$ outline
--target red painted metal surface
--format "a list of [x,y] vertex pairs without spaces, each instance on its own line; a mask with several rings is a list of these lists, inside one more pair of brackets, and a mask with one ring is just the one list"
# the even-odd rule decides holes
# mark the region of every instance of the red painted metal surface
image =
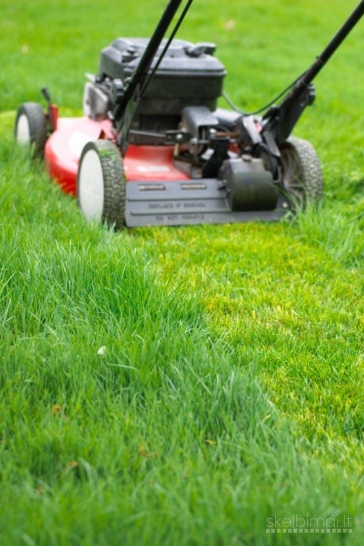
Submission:
[[[57,130],[53,132],[47,141],[45,149],[45,158],[49,173],[57,182],[66,193],[76,196],[77,171],[82,150],[87,143],[102,138],[113,140],[112,125],[108,119],[100,122],[94,121],[87,117],[81,118],[59,118],[57,124]],[[173,146],[140,146],[130,145],[123,160],[125,174],[127,180],[159,181],[182,180],[187,180],[188,176],[177,169],[173,163]]]
[[176,168],[173,163],[173,146],[141,146],[129,145],[124,161],[124,168],[127,181],[137,180],[150,181],[156,180],[161,181],[169,181],[188,180],[189,177]]

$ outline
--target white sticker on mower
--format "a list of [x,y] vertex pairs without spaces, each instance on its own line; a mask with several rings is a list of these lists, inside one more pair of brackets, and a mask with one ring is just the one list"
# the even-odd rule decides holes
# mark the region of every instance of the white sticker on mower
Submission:
[[73,155],[74,155],[79,158],[85,145],[93,140],[90,136],[85,133],[83,133],[79,131],[75,131],[71,136],[69,139],[68,144],[69,148]]
[[137,169],[139,172],[144,173],[150,173],[169,172],[170,170],[171,169],[167,166],[154,166],[150,165],[148,166],[138,166]]

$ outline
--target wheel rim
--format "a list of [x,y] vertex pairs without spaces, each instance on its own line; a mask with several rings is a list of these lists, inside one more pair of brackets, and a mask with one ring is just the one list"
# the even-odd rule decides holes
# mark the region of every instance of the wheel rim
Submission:
[[16,139],[18,143],[23,144],[30,144],[31,140],[30,128],[29,123],[28,117],[24,114],[21,114],[17,122],[16,131]]
[[283,186],[285,191],[298,202],[302,202],[304,196],[304,192],[302,180],[302,170],[295,150],[288,147],[281,151],[281,160],[283,173],[282,174]]
[[104,206],[104,183],[102,167],[98,153],[94,150],[88,150],[84,156],[80,165],[79,170],[78,195],[80,207],[87,221],[91,222],[94,220],[100,221],[102,218]]

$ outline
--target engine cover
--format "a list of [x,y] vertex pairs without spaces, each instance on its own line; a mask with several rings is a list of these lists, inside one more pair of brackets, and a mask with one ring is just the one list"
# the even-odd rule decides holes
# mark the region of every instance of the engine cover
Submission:
[[[197,44],[177,39],[172,41],[153,78],[147,88],[138,106],[132,129],[159,132],[177,129],[180,121],[183,108],[190,106],[205,106],[211,111],[215,111],[217,104],[217,99],[222,95],[223,81],[226,71],[222,63],[213,55],[216,46],[212,44]],[[123,82],[131,77],[141,58],[148,44],[149,39],[141,38],[117,38],[112,44],[101,51],[99,70],[99,76],[100,80],[111,79],[118,79]],[[164,39],[151,66],[150,71],[155,67],[156,63],[166,44]]]

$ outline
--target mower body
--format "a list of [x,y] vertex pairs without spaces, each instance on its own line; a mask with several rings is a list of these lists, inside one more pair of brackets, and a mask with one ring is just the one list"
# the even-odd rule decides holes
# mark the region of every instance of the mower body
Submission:
[[[129,226],[240,222],[254,220],[277,220],[290,209],[290,201],[278,188],[272,173],[267,170],[262,159],[242,152],[231,137],[225,134],[233,130],[239,115],[233,111],[218,109],[217,102],[222,93],[226,69],[214,55],[216,45],[209,43],[196,44],[180,40],[173,40],[136,108],[130,127],[128,147],[122,160],[126,184],[125,224]],[[118,100],[118,92],[132,76],[148,43],[146,38],[118,38],[101,51],[98,74],[85,83],[83,103],[84,116],[80,118],[56,118],[55,127],[46,142],[44,153],[49,172],[65,192],[77,197],[77,178],[81,153],[87,143],[105,139],[115,143],[117,136],[110,114]],[[154,71],[154,65],[165,45],[164,39],[150,67],[150,72]],[[214,150],[211,146],[211,137],[216,145]]]
[[312,65],[276,99],[284,97],[277,107],[273,100],[261,116],[217,108],[217,102],[223,91],[225,68],[215,56],[215,45],[210,43],[192,43],[174,38],[193,0],[188,0],[168,40],[163,37],[184,0],[169,0],[151,38],[118,38],[101,51],[98,72],[85,84],[83,104],[84,116],[78,119],[60,118],[47,90],[41,90],[48,103],[47,113],[36,103],[23,103],[18,110],[15,125],[15,135],[18,142],[33,146],[33,151],[45,158],[50,174],[67,193],[77,196],[80,208],[88,220],[98,219],[116,228],[124,226],[165,225],[234,222],[253,220],[277,220],[290,211],[301,209],[310,201],[319,201],[323,193],[321,166],[315,150],[309,142],[292,137],[292,132],[303,111],[315,101],[314,79],[364,14],[364,0],[360,3]]

